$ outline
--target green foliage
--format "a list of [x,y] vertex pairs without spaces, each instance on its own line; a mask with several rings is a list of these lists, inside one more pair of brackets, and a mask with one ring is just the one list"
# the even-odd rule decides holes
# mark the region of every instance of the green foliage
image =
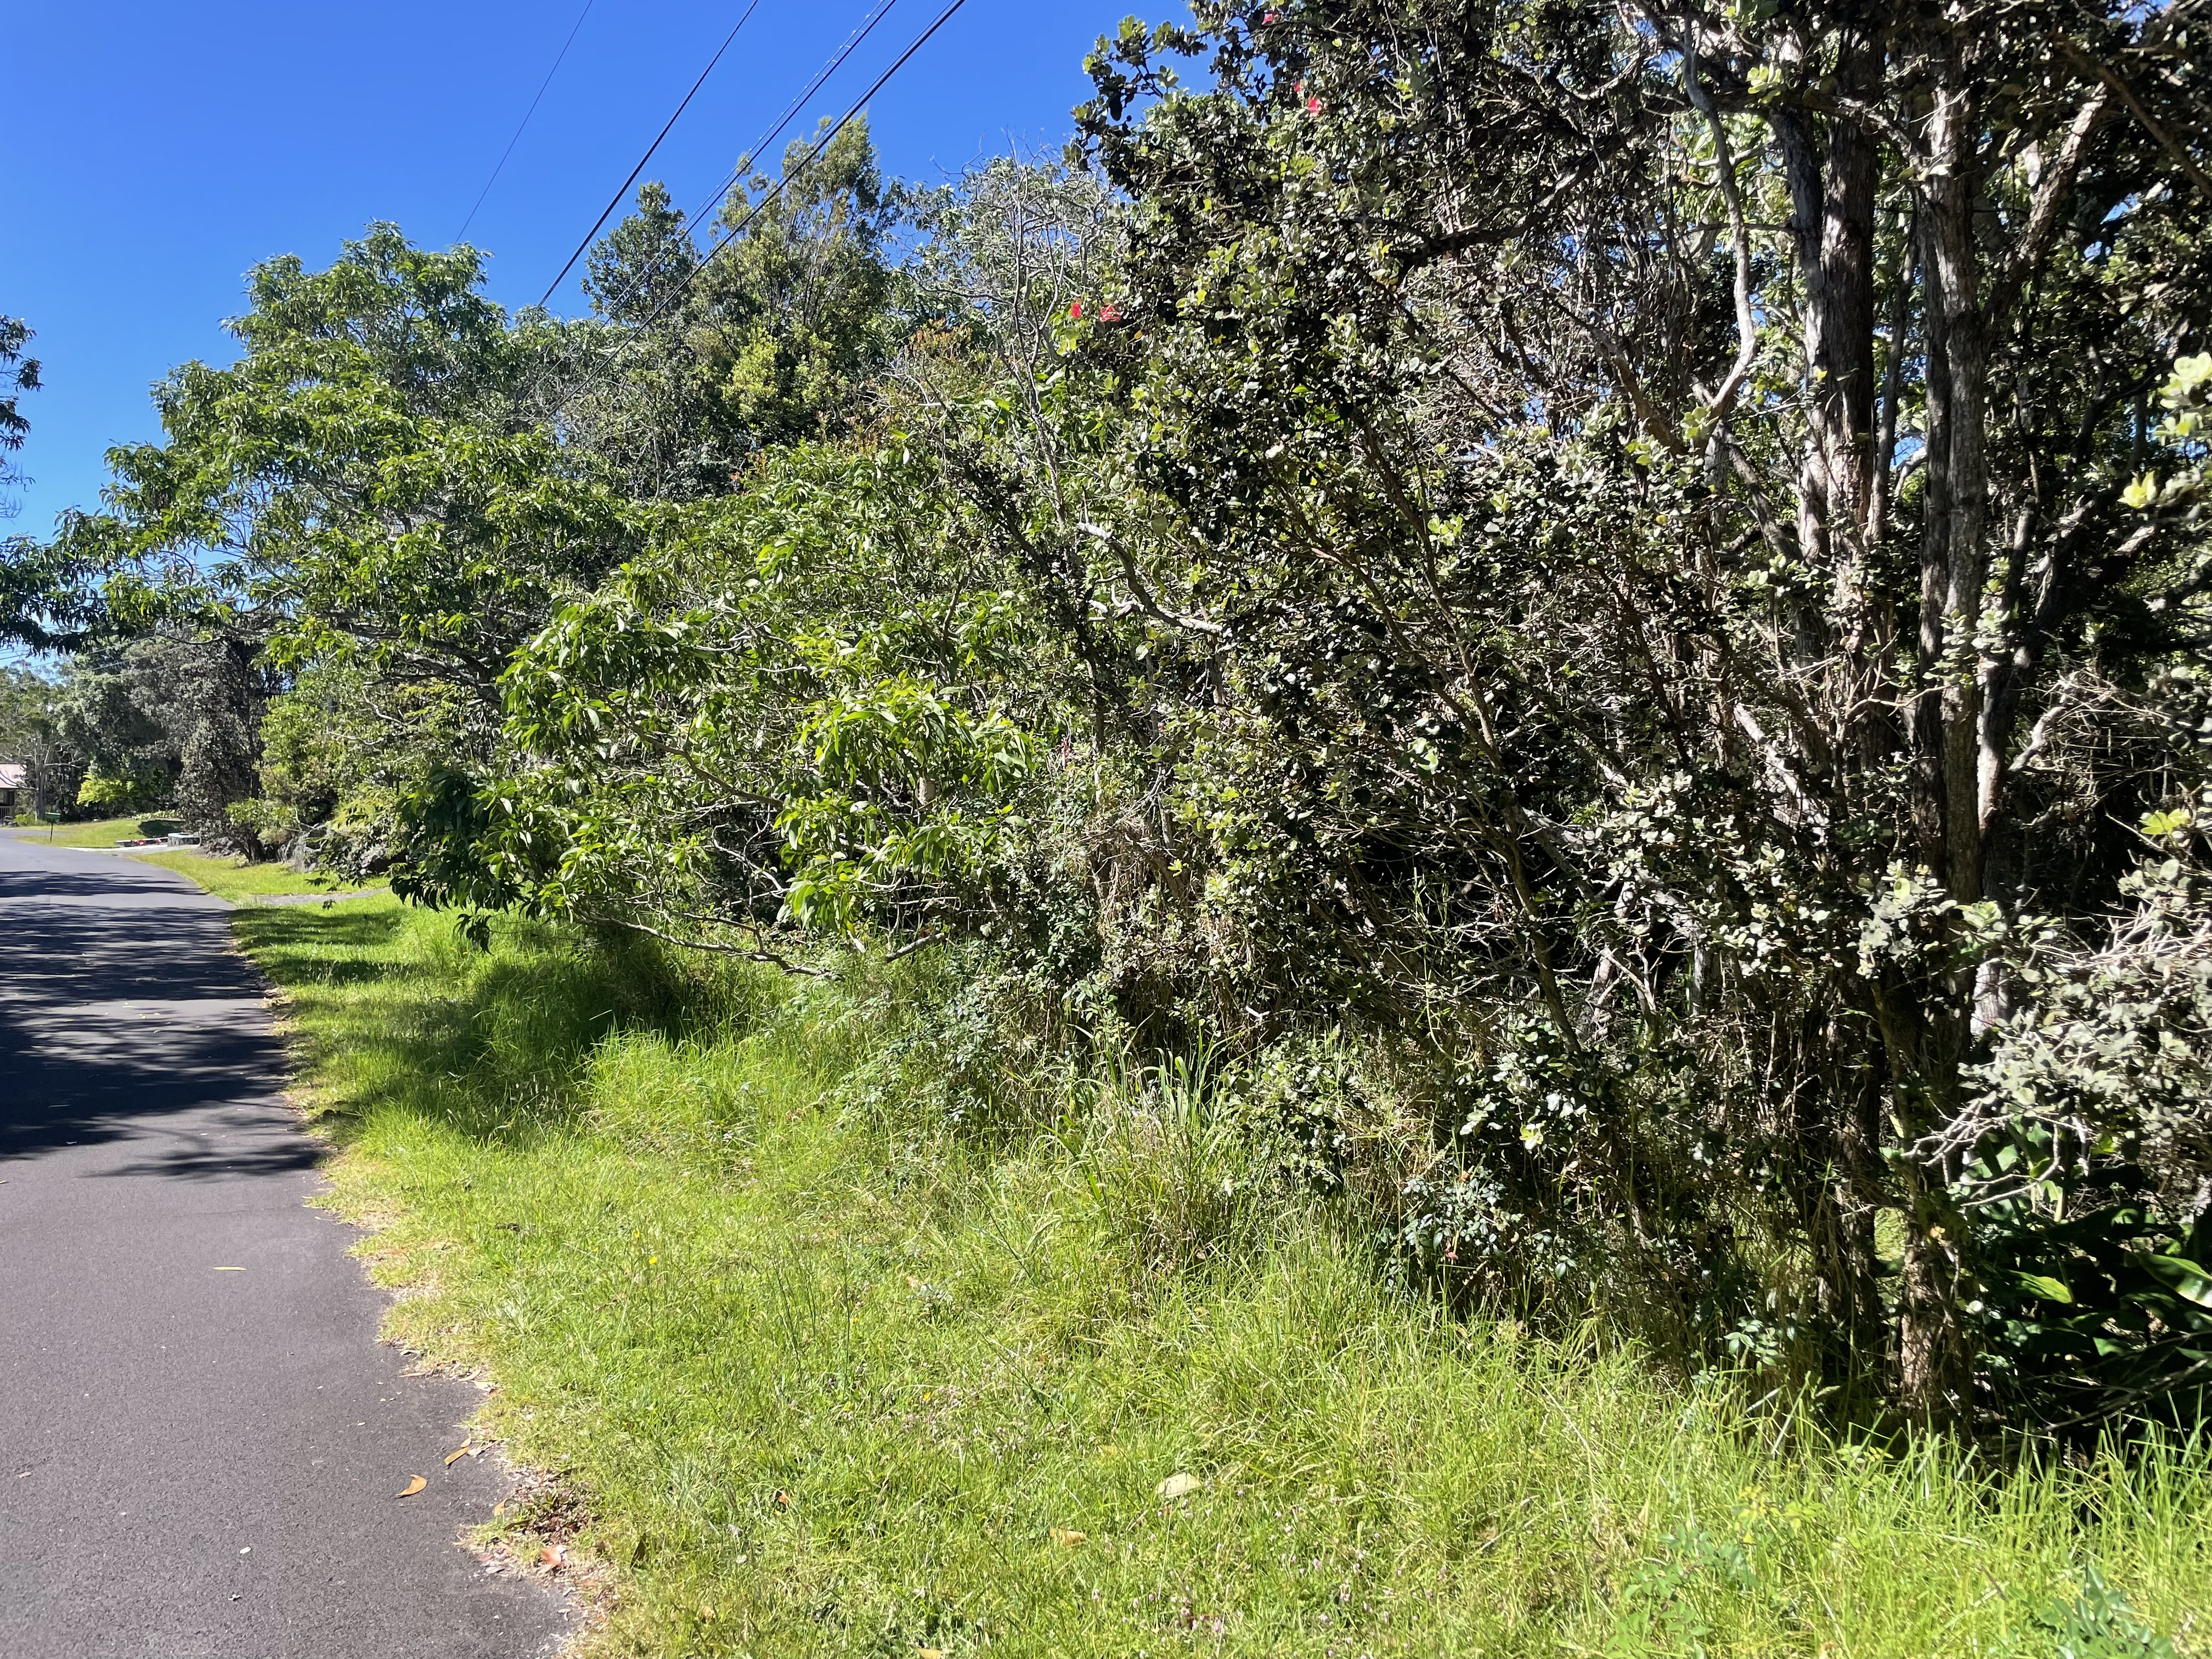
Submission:
[[21,451],[28,434],[29,422],[20,408],[21,395],[40,389],[40,366],[37,359],[24,355],[33,332],[21,319],[0,315],[0,387],[6,394],[0,397],[0,517],[11,516],[17,507],[13,497],[5,494],[21,482],[20,471],[13,457]]
[[584,286],[596,313],[617,324],[641,325],[654,321],[677,298],[699,266],[699,252],[691,240],[683,212],[674,208],[665,186],[654,180],[640,188],[636,210],[588,253]]
[[2175,1659],[2177,1650],[2172,1642],[2138,1620],[2125,1595],[2110,1585],[2094,1566],[2084,1571],[2078,1596],[2039,1616],[2037,1623],[2050,1633],[2052,1659]]
[[140,773],[118,776],[105,774],[95,769],[86,773],[76,793],[75,805],[95,813],[118,814],[158,803],[168,793],[169,780],[157,774]]
[[[0,536],[0,643],[42,650],[64,647],[86,635],[98,620],[98,611],[76,588],[74,563],[28,537]],[[21,407],[23,395],[41,389],[41,364],[25,352],[35,332],[22,320],[0,314],[0,522],[16,517],[21,507],[14,490],[25,481],[17,457],[27,439],[31,423]]]
[[29,795],[19,798],[18,806],[26,812],[54,805],[55,792],[72,781],[71,757],[58,734],[56,716],[56,685],[52,679],[27,667],[0,664],[0,761],[24,766]]
[[885,192],[864,116],[848,125],[826,143],[795,142],[785,154],[780,188],[757,172],[722,210],[727,249],[706,269],[697,284],[699,302],[685,315],[689,340],[732,417],[760,443],[817,435],[854,406],[861,383],[889,357],[890,281],[883,257],[883,241],[896,216],[896,204]]
[[763,950],[779,927],[848,934],[864,921],[920,932],[957,896],[987,884],[1007,806],[1033,767],[1020,697],[1021,626],[985,562],[956,544],[943,514],[927,512],[930,474],[909,456],[800,450],[769,462],[754,488],[723,504],[661,515],[649,550],[596,593],[564,609],[508,672],[507,740],[517,763],[453,825],[458,835],[418,843],[407,890],[447,904],[520,904],[534,914],[638,926],[693,943]]

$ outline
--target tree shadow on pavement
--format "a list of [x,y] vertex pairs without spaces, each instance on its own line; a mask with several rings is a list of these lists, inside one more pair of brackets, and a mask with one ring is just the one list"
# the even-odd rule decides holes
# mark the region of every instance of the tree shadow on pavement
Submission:
[[180,887],[173,878],[118,860],[113,870],[0,869],[0,1160],[31,1157],[58,1146],[93,1145],[139,1135],[149,1121],[270,1096],[282,1085],[282,1054],[267,1031],[260,978],[232,946],[225,910]]

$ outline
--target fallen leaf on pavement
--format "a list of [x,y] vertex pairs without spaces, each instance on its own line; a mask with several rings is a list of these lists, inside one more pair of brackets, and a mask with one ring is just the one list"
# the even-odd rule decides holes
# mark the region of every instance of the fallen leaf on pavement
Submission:
[[464,1446],[447,1455],[444,1461],[444,1466],[449,1468],[464,1456],[475,1457],[480,1455],[481,1449],[471,1444]]
[[404,1489],[394,1496],[398,1498],[410,1498],[419,1493],[427,1488],[427,1478],[417,1475],[411,1479]]

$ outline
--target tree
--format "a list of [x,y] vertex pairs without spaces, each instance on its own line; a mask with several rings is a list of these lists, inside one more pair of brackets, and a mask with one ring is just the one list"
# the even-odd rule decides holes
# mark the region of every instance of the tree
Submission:
[[897,209],[884,186],[864,117],[823,141],[796,142],[786,150],[779,181],[757,172],[723,208],[724,244],[695,281],[698,307],[687,319],[689,337],[732,416],[763,443],[820,434],[850,410],[860,386],[889,357],[890,282],[882,247]]
[[[2144,396],[2207,321],[2202,166],[2158,107],[2194,99],[2193,12],[1794,8],[1761,15],[1377,3],[1199,9],[1204,32],[1128,30],[1097,58],[1086,134],[1137,215],[1125,292],[1085,349],[1145,419],[1133,459],[1144,495],[1112,540],[1128,595],[1220,708],[1191,721],[1202,865],[1231,872],[1236,923],[1292,976],[1255,990],[1300,1003],[1332,994],[1462,1060],[1455,1146],[1473,1200],[1431,1218],[1442,1236],[1535,1226],[1542,1192],[1582,1191],[1584,1218],[1617,1248],[1668,1278],[1686,1310],[1711,1293],[1710,1250],[1773,1226],[1801,1276],[1771,1296],[1786,1325],[1866,1353],[1891,1309],[1899,1395],[1930,1419],[1972,1410],[1976,1313],[2011,1292],[1979,1277],[1962,1153],[1944,1134],[1967,1109],[1971,1067],[2021,994],[2006,944],[2034,916],[2090,927],[2136,861],[2125,823],[2185,791],[2152,688],[2206,647],[2203,580],[2170,526],[2134,519],[2123,498]],[[1178,92],[1165,60],[1209,50],[1213,91]],[[1661,1191],[1655,1174],[1710,1156],[1730,1176]],[[1901,1223],[1905,1260],[1893,1279],[1875,1246],[1881,1214]]]
[[[68,641],[91,619],[79,596],[72,592],[70,569],[52,551],[27,537],[0,536],[0,641],[44,650]],[[21,409],[21,395],[41,388],[40,363],[23,354],[33,333],[21,320],[0,315],[0,520],[17,515],[21,503],[11,492],[25,481],[15,459],[27,440],[30,422]]]
[[21,395],[40,388],[40,364],[23,353],[33,333],[22,320],[0,315],[0,516],[12,516],[21,507],[8,493],[23,481],[15,458],[27,437],[29,421],[20,410]]
[[[560,584],[595,580],[635,544],[620,498],[599,482],[589,455],[567,453],[536,423],[547,364],[563,361],[550,323],[513,328],[482,295],[479,256],[417,250],[391,227],[378,227],[325,271],[310,272],[289,256],[258,267],[252,280],[252,310],[230,325],[244,351],[228,368],[186,364],[157,390],[163,441],[112,451],[112,510],[71,520],[56,547],[77,569],[105,573],[109,611],[138,596],[141,616],[208,641],[221,659],[179,756],[185,804],[209,825],[251,795],[260,700],[303,665],[336,660],[357,664],[380,708],[384,744],[410,757],[398,771],[481,762],[498,720],[498,678],[508,653],[544,622]],[[426,702],[458,716],[424,725]]]
[[58,732],[55,709],[56,687],[51,680],[26,666],[11,665],[0,666],[0,760],[25,768],[28,801],[18,800],[33,817],[43,816],[74,797],[80,765]]

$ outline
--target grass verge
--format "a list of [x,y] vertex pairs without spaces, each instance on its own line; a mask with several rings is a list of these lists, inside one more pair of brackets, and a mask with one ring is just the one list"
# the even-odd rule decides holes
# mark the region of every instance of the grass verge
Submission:
[[1461,1322],[1391,1294],[1325,1218],[1281,1204],[1238,1206],[1196,1100],[1134,1079],[1102,1088],[1097,1109],[1029,1133],[955,1133],[880,1086],[879,1064],[932,971],[836,988],[688,969],[515,927],[477,952],[446,921],[378,896],[331,911],[247,908],[234,918],[244,943],[288,996],[312,1111],[338,1142],[332,1205],[380,1230],[367,1253],[380,1279],[409,1290],[391,1315],[396,1337],[497,1377],[487,1422],[519,1461],[558,1470],[585,1548],[611,1570],[611,1617],[585,1643],[604,1655],[1257,1655],[1691,1654],[2145,1656],[2203,1651],[2212,1547],[2212,1468],[2202,1447],[2001,1474],[1936,1443],[1900,1455],[1834,1444],[1712,1389],[1679,1388],[1601,1346],[1538,1340],[1509,1323]]
[[159,816],[141,817],[133,816],[93,822],[44,825],[18,824],[14,831],[23,839],[63,847],[99,849],[114,848],[125,840],[156,837],[175,831],[181,826],[174,818]]
[[362,890],[322,875],[301,872],[280,863],[252,863],[236,857],[217,856],[180,851],[130,854],[145,862],[185,874],[214,894],[236,903],[251,903],[256,899],[273,897],[356,896]]

